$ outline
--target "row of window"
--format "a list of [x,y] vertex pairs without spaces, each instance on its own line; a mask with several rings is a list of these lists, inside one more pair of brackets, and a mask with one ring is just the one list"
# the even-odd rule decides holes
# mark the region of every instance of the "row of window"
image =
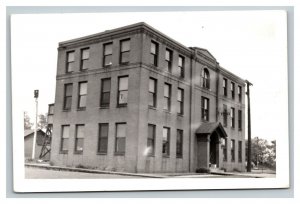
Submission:
[[[231,162],[234,162],[235,160],[235,141],[236,140],[232,139],[230,145]],[[223,140],[224,142],[223,146],[222,144],[223,152],[223,161],[227,161],[227,139]],[[242,141],[238,141],[238,162],[242,162]]]
[[[115,154],[120,155],[125,155],[126,139],[126,123],[116,123],[115,149]],[[100,123],[99,128],[98,143],[97,152],[101,154],[107,154],[108,146],[109,123]],[[85,125],[81,124],[76,125],[75,139],[74,154],[83,154],[85,131]],[[156,125],[148,124],[147,147],[146,151],[147,155],[151,156],[155,156],[156,130]],[[70,125],[63,125],[62,128],[61,136],[60,153],[68,153],[69,147],[70,129]],[[170,127],[163,127],[162,144],[162,155],[169,158],[170,152]],[[183,134],[183,130],[177,129],[176,144],[176,158],[182,158]]]
[[[230,113],[227,112],[227,105],[224,104],[223,107],[223,126],[226,127],[227,127],[228,123],[227,125],[227,116],[230,115],[230,126],[231,128],[235,128],[235,108],[231,107],[230,109]],[[242,129],[242,110],[238,110],[238,130],[241,131]]]
[[[228,96],[227,91],[228,87],[227,83],[227,79],[225,78],[223,78],[223,85],[222,83],[223,90],[223,94],[226,98]],[[230,83],[230,89],[231,97],[234,101],[235,97],[235,83],[233,82]],[[239,84],[238,86],[238,98],[239,102],[242,102],[242,88]]]
[[[159,45],[157,42],[151,41],[150,62],[153,66],[159,66],[158,62],[159,50]],[[164,67],[167,72],[172,73],[173,61],[173,51],[167,48],[166,47],[165,54],[165,58]],[[183,56],[179,55],[178,54],[178,59],[177,68],[176,72],[180,78],[184,78],[185,76],[185,59]]]

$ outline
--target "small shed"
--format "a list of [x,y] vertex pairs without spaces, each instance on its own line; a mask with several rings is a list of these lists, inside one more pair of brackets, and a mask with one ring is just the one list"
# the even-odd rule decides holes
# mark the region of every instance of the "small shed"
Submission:
[[[32,150],[34,134],[34,130],[25,130],[24,133],[24,146],[25,158],[31,158],[32,154]],[[39,129],[37,131],[36,145],[35,148],[35,159],[38,159],[40,155],[44,140],[45,134],[45,133],[43,130]],[[43,160],[49,160],[49,154],[47,154]]]

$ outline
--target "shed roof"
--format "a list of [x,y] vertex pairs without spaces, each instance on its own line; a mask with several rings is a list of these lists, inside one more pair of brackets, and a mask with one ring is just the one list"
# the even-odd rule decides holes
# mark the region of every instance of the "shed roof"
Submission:
[[[26,137],[34,133],[34,130],[30,129],[28,130],[24,130],[24,137]],[[46,133],[42,130],[40,129],[37,129],[37,133],[38,132]]]

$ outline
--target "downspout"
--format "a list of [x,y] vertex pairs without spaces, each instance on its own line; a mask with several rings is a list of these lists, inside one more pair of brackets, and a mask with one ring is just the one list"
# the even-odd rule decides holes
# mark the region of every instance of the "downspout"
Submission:
[[189,109],[190,113],[189,122],[190,126],[189,131],[189,164],[188,163],[189,168],[189,172],[191,172],[192,166],[191,168],[192,161],[191,163],[192,155],[192,150],[194,150],[193,146],[192,145],[192,140],[191,142],[193,135],[192,136],[192,131],[193,113],[193,109],[192,107],[194,106],[193,95],[193,91],[194,87],[193,82],[193,76],[194,66],[193,66],[195,62],[195,53],[192,53],[191,57],[190,70],[190,111]]
[[247,93],[246,91],[248,101],[247,106],[248,104],[248,150],[247,155],[248,153],[247,158],[247,172],[251,172],[251,120],[250,103],[250,86],[254,85],[247,80],[245,81],[247,85]]
[[219,72],[220,72],[219,68],[219,64],[220,63],[216,62],[216,74],[217,72],[216,81],[216,122],[219,122],[219,109],[218,111],[219,105]]

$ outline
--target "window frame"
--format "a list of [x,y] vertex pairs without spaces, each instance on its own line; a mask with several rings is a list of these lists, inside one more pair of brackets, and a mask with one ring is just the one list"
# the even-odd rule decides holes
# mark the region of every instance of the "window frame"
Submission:
[[242,86],[238,85],[238,94],[239,102],[242,102]]
[[223,96],[227,97],[227,92],[228,84],[228,80],[225,78],[223,78],[222,86],[223,90]]
[[[185,76],[185,57],[181,55],[179,55],[178,58],[178,66],[179,74],[179,78],[182,78],[182,80]],[[180,59],[182,59],[182,64],[180,67]]]
[[[148,105],[149,107],[156,108],[157,106],[157,79],[150,77],[149,79],[149,83],[148,94],[149,92]],[[151,92],[150,89],[150,81],[153,80],[154,82],[154,92]],[[153,94],[153,105],[149,104],[150,102],[150,95],[152,96]]]
[[[81,138],[82,137],[78,138],[78,127],[82,127],[84,128],[83,132],[84,131],[85,134],[85,126],[84,124],[76,124],[75,129],[75,135],[74,150],[74,154],[83,154],[84,140],[85,135],[84,133],[83,138]],[[78,143],[80,139],[82,140],[82,150],[78,150],[77,147],[78,149]]]
[[[110,100],[111,84],[111,78],[102,78],[101,81],[101,86],[100,101],[100,107],[103,108],[109,108],[110,104]],[[110,85],[109,91],[104,91],[104,81],[109,81],[109,87]],[[104,103],[103,100],[104,96],[103,98],[103,95],[106,94],[109,93],[109,99],[108,103]]]
[[[65,69],[66,73],[70,73],[74,72],[75,58],[75,50],[70,50],[66,52],[66,71]],[[73,53],[74,56],[73,59],[74,57],[73,61],[69,61],[69,54],[72,53]],[[69,70],[69,65],[72,64],[73,66],[72,70]]]
[[238,162],[241,163],[242,161],[242,141],[238,141]]
[[[88,82],[86,81],[80,81],[82,82],[78,82],[78,97],[77,106],[77,110],[86,110],[87,102],[87,96]],[[81,89],[81,84],[86,84],[86,94],[82,94],[80,93]],[[82,97],[85,97],[85,106],[80,106],[80,102]]]
[[[129,53],[127,54],[130,55],[131,45],[131,39],[129,38],[124,39],[120,40],[120,53],[119,62],[122,66],[123,65],[129,64],[130,60],[128,55],[128,61],[122,62],[123,56],[125,53]],[[128,41],[129,43],[129,50],[123,51],[122,50],[122,45],[124,44],[121,44]]]
[[[209,98],[202,96],[201,97],[201,120],[204,121],[208,122],[209,120]],[[205,109],[205,101],[207,101],[207,109]],[[205,113],[207,117],[206,119],[205,117]]]
[[[154,156],[155,154],[155,150],[156,134],[156,125],[152,124],[148,124],[148,129],[147,142],[146,146],[147,144],[147,149],[150,148],[148,152],[147,150],[147,156]],[[152,127],[153,128],[152,131],[153,129],[152,133],[153,133],[152,137],[150,137],[149,132],[149,127]],[[151,145],[149,147],[149,143],[153,145]]]
[[[103,67],[106,68],[111,67],[113,62],[112,58],[113,56],[113,42],[106,42],[108,43],[104,43],[103,46]],[[107,45],[111,45],[111,53],[109,54],[105,54],[106,50],[106,46],[109,46]],[[106,61],[105,63],[107,57],[108,57],[111,56],[111,63],[106,65]]]
[[[158,66],[158,62],[159,50],[159,44],[156,42],[152,40],[151,39],[150,50],[150,55],[153,56],[153,61],[154,59],[153,63],[151,60],[150,64],[156,67]],[[152,53],[152,43],[155,47],[155,53]]]
[[231,87],[230,85],[231,93],[231,97],[234,101],[235,97],[235,83],[233,82],[231,82]]
[[231,121],[231,128],[234,129],[235,127],[235,108],[233,107],[231,107],[231,113],[230,111]]
[[[85,71],[89,69],[90,68],[87,68],[83,69],[83,66],[84,62],[89,60],[90,54],[90,48],[89,47],[85,47],[85,48],[80,49],[80,56],[81,54],[80,60],[81,58],[80,63],[80,71]],[[84,59],[86,58],[83,58],[83,52],[85,51],[88,50],[88,58]]]
[[225,104],[223,104],[223,126],[226,127],[228,126],[228,116],[227,105]]
[[208,89],[210,89],[210,74],[208,69],[206,68],[205,67],[202,71],[202,77],[201,75],[202,79],[202,87]]
[[225,145],[223,147],[223,161],[226,162],[227,162],[228,159],[227,150],[228,141],[226,137],[224,140],[225,140]]
[[[129,76],[127,75],[123,76],[119,76],[118,79],[118,90],[117,94],[118,92],[117,99],[117,107],[127,107],[128,103],[128,96],[129,90],[128,92],[129,88]],[[123,78],[127,78],[127,90],[120,90],[120,79]],[[120,93],[123,91],[127,91],[127,99],[126,103],[120,103],[119,98],[120,100]]]
[[181,129],[177,129],[176,142],[176,158],[183,158],[183,130]]
[[[101,154],[106,155],[108,151],[108,145],[109,129],[109,123],[99,123],[98,126],[98,141],[97,150],[97,154]],[[103,126],[107,126],[107,135],[102,136],[102,130]],[[106,148],[105,150],[101,150],[101,145],[102,141],[100,140],[104,140],[105,144],[105,148]]]
[[235,162],[235,140],[233,139],[231,139],[231,162]]
[[[165,109],[163,106],[163,110],[166,111],[171,112],[171,96],[172,96],[171,94],[172,90],[171,92],[172,88],[172,85],[167,83],[164,83],[164,89],[165,91],[165,86],[168,86],[168,92],[169,90],[168,96],[169,97],[165,96],[165,92],[164,95],[164,100],[167,100],[167,103],[168,109]],[[165,103],[164,101],[163,103]]]
[[[167,159],[170,155],[170,127],[165,127],[164,125],[163,130],[162,145],[162,155],[163,157],[167,157]],[[164,147],[165,143],[164,136],[164,132],[165,128],[167,131],[167,141],[166,139],[167,147],[166,145],[167,149],[167,151],[168,152],[164,153]]]
[[238,110],[238,130],[241,131],[242,131],[242,110]]
[[[166,47],[165,58],[165,68],[167,72],[172,73],[172,66],[173,62],[172,64],[173,58],[173,51],[167,48]],[[167,52],[169,53],[169,58],[170,58],[168,61],[167,56]]]
[[[184,115],[184,89],[178,87],[177,94],[177,107],[178,105],[177,110],[177,114],[180,115]],[[178,95],[180,91],[181,93],[181,101],[179,100]],[[178,106],[180,111],[179,113],[178,111]]]
[[[72,108],[72,104],[73,88],[73,83],[66,83],[68,84],[64,84],[64,91],[63,106],[63,111],[70,111]],[[71,86],[71,94],[70,96],[68,95],[67,97],[67,86]],[[67,102],[67,98],[70,98],[70,105],[69,109],[67,106],[66,108]]]
[[[60,149],[59,153],[62,154],[68,154],[69,147],[70,131],[70,125],[61,125],[61,132],[60,145]],[[64,128],[67,127],[69,128],[69,133],[67,138],[64,137]],[[68,147],[67,149],[63,149],[64,145],[65,144],[67,143],[68,144],[67,147]],[[67,142],[64,141],[67,140]]]
[[[121,156],[125,155],[126,151],[126,139],[127,133],[126,135],[127,131],[127,123],[125,122],[118,122],[120,123],[116,123],[115,129],[116,127],[115,136],[115,144],[114,155],[117,155]],[[124,152],[118,151],[118,129],[118,125],[125,125],[125,132],[124,141],[125,139],[124,144]],[[119,137],[119,138],[123,138],[124,137]]]

